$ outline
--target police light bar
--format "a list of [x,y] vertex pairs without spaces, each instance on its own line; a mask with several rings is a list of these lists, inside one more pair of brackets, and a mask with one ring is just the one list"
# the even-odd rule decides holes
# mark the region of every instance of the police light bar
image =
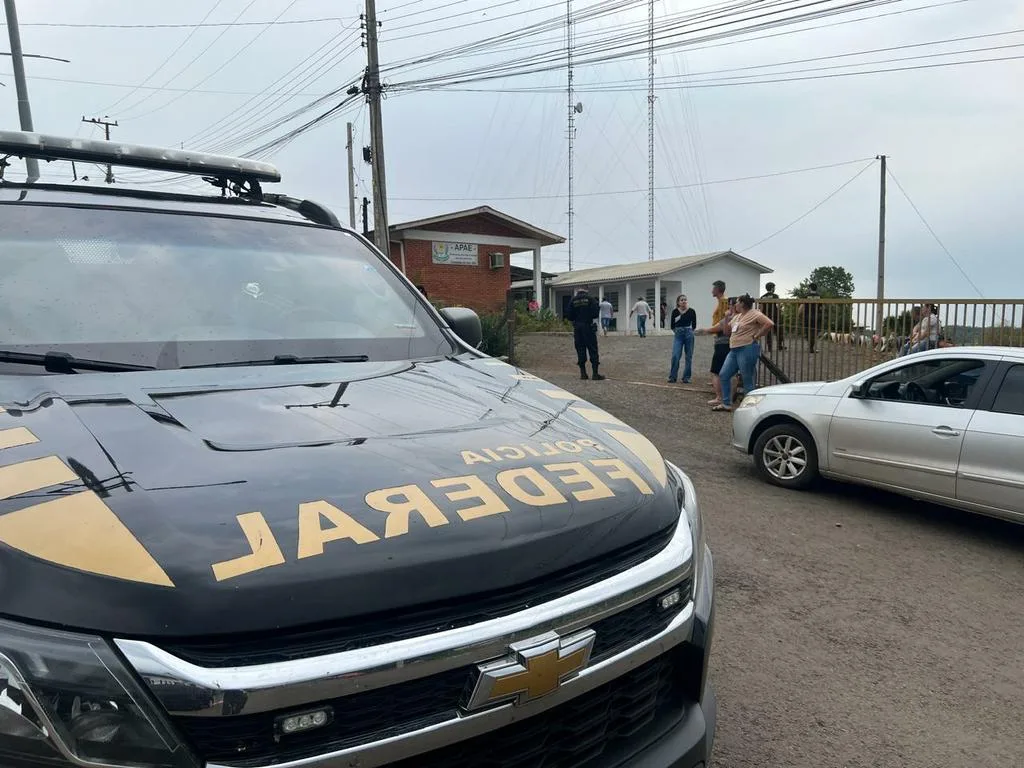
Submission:
[[279,182],[282,178],[277,168],[271,164],[247,159],[165,148],[126,144],[115,142],[53,136],[27,132],[0,131],[0,154],[49,161],[58,160],[88,162],[245,181]]

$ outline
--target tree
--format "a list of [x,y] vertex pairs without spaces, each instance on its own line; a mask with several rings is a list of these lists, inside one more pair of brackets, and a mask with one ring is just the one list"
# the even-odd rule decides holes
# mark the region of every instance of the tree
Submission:
[[791,296],[798,298],[806,297],[810,283],[816,283],[820,294],[822,298],[852,298],[854,291],[854,279],[851,273],[842,266],[819,266],[812,271],[808,278],[804,279],[799,285],[790,291]]
[[[790,295],[797,298],[806,298],[811,282],[816,284],[822,299],[852,298],[854,290],[854,280],[852,274],[842,266],[819,266],[812,271],[810,275],[790,291]],[[824,330],[846,332],[852,331],[853,319],[853,308],[851,304],[821,306],[822,313],[819,317]]]

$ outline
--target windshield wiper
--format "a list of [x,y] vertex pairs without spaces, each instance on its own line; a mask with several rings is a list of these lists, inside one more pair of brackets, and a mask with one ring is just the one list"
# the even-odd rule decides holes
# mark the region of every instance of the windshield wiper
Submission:
[[155,370],[152,366],[137,365],[112,361],[97,360],[77,358],[67,353],[50,351],[44,354],[26,353],[0,350],[0,362],[43,367],[48,373],[73,374],[82,371],[111,372],[125,372]]
[[304,357],[293,355],[277,355],[270,359],[233,361],[203,364],[181,367],[188,368],[242,367],[247,366],[282,365],[317,364],[369,362],[369,355],[328,356]]

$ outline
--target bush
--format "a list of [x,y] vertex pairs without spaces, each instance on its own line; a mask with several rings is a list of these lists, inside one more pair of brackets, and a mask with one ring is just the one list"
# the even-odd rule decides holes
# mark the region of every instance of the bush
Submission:
[[508,335],[504,315],[500,313],[489,313],[480,316],[482,332],[482,342],[480,346],[481,351],[493,357],[501,357],[509,355],[508,344]]
[[987,328],[982,331],[981,338],[981,344],[991,346],[1021,347],[1024,346],[1024,328],[1003,324],[1005,325]]
[[558,317],[552,309],[546,307],[535,313],[531,313],[528,308],[528,302],[523,299],[515,303],[516,331],[521,333],[540,332],[566,332],[571,331],[571,325]]

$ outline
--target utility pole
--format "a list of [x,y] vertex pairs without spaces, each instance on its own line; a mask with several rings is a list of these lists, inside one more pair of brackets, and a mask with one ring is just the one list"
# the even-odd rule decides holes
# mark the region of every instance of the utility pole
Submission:
[[[105,133],[105,137],[106,141],[110,141],[110,127],[118,127],[117,121],[110,121],[106,116],[102,119],[98,118],[85,118],[83,115],[82,122],[103,126]],[[109,184],[114,184],[114,178],[112,170],[112,166],[108,163],[105,182]]]
[[[24,57],[22,49],[15,0],[4,0],[5,13],[7,22],[16,89],[21,131],[34,132],[24,66]],[[38,161],[34,158],[26,158],[27,183],[33,183],[39,179]]]
[[649,184],[649,203],[648,220],[649,229],[648,258],[653,262],[655,254],[655,60],[654,37],[654,0],[649,0],[648,7],[648,90],[649,112],[648,118]]
[[387,209],[386,179],[384,153],[381,105],[382,89],[380,82],[378,52],[378,23],[376,15],[375,0],[366,0],[365,11],[367,59],[368,64],[364,81],[364,90],[369,105],[370,119],[373,190],[374,231],[376,245],[386,256],[390,257],[389,235]]
[[878,261],[877,284],[877,297],[876,332],[882,334],[885,314],[883,304],[885,292],[884,286],[885,280],[885,236],[886,214],[886,162],[887,158],[885,154],[877,156],[880,161],[880,198],[879,221]]
[[347,125],[347,148],[348,170],[348,190],[350,227],[354,230],[356,226],[355,177],[354,168],[353,149],[353,125],[350,121]]
[[574,150],[576,106],[574,102],[573,67],[573,56],[574,42],[572,12],[572,0],[566,0],[567,70],[568,137],[568,235],[567,239],[568,249],[568,272],[573,270],[573,240],[574,206],[573,194],[574,190]]
[[369,232],[369,226],[368,209],[370,202],[368,198],[364,197],[362,199],[362,214],[363,232],[364,236],[367,236]]

